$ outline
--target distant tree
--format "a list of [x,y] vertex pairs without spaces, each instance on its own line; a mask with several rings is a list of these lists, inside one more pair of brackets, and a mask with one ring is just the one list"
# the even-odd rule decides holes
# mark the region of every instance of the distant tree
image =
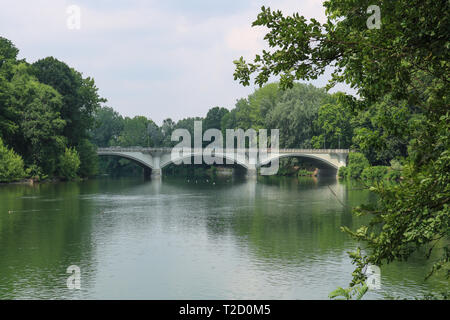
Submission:
[[95,120],[95,124],[94,128],[90,132],[92,142],[99,147],[105,147],[116,144],[124,126],[124,121],[121,115],[113,109],[109,107],[102,107],[97,110],[94,116]]
[[124,120],[124,124],[123,129],[118,139],[119,146],[137,146],[148,147],[159,146],[161,143],[162,136],[158,127],[152,120],[150,120],[143,116],[136,116],[133,118],[126,117]]
[[223,117],[229,113],[229,110],[225,108],[215,107],[209,110],[204,120],[203,127],[204,130],[211,129],[221,129],[221,122]]
[[172,144],[171,139],[171,135],[174,129],[176,124],[171,118],[166,118],[168,119],[163,120],[163,123],[161,127],[161,131],[163,138],[163,146],[168,147],[170,147]]
[[334,101],[321,106],[318,111],[318,117],[315,123],[320,133],[319,135],[313,137],[312,144],[314,148],[329,148],[333,149],[342,148],[349,148],[352,143],[353,130],[352,121],[353,115],[350,109],[340,97],[345,95],[342,93],[333,94]]
[[314,123],[317,120],[319,107],[331,99],[324,89],[315,88],[314,86],[295,83],[292,88],[280,93],[273,107],[267,110],[265,125],[267,128],[280,130],[280,146],[288,148],[311,148],[311,138],[316,134]]

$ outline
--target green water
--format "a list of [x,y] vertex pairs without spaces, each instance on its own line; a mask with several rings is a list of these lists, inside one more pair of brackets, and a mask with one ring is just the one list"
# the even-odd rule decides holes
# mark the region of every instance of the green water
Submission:
[[[327,299],[327,294],[338,286],[346,286],[350,280],[353,267],[346,253],[357,245],[338,229],[343,225],[356,228],[361,222],[351,215],[350,210],[337,201],[330,187],[345,206],[353,206],[366,201],[373,201],[373,194],[338,182],[334,179],[304,179],[276,178],[252,180],[239,180],[228,178],[215,182],[165,178],[161,181],[145,181],[141,179],[124,178],[95,180],[76,183],[43,184],[33,186],[19,185],[0,185],[0,299],[53,299],[58,298],[81,299]],[[423,280],[429,265],[417,257],[407,263],[390,265],[381,269],[381,289],[370,291],[365,298],[377,299],[393,296],[412,298],[428,292],[436,292],[448,287],[446,280]],[[67,289],[67,266],[79,265],[81,290]]]

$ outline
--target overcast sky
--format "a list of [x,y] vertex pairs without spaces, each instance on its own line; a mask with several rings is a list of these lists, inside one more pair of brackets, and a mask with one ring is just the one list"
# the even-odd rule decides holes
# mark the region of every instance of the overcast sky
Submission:
[[[209,108],[216,106],[233,108],[236,100],[254,91],[254,87],[243,87],[233,79],[234,66],[232,61],[241,56],[251,58],[265,47],[263,29],[250,27],[263,5],[289,13],[298,12],[308,17],[314,17],[322,22],[325,18],[322,0],[278,0],[274,1],[240,0],[194,0],[160,1],[75,0],[71,1],[55,0],[1,0],[0,19],[0,35],[11,40],[20,50],[20,57],[31,63],[47,56],[53,56],[88,76],[94,78],[102,96],[108,100],[107,104],[125,116],[145,115],[161,125],[163,119],[170,117],[175,120],[191,116],[204,116]],[[68,14],[66,10],[72,4],[81,8],[81,28],[73,31],[67,27]],[[323,87],[326,83],[326,76],[312,84]]]

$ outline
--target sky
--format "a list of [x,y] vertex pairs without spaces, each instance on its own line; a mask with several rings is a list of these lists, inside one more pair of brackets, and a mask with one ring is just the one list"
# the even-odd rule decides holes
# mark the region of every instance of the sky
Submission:
[[[266,47],[263,39],[265,29],[251,26],[262,6],[279,9],[288,14],[298,12],[308,18],[314,18],[323,22],[325,18],[322,0],[172,0],[147,1],[139,0],[122,1],[114,0],[33,0],[0,0],[0,35],[12,41],[20,51],[19,58],[24,58],[30,63],[51,55],[88,76],[94,78],[101,96],[109,100],[106,104],[125,116],[144,115],[159,124],[168,117],[176,121],[186,117],[205,116],[209,109],[216,106],[232,109],[239,98],[245,97],[255,90],[256,86],[244,87],[233,79],[234,66],[233,61],[241,56],[250,59]],[[80,10],[80,29],[70,29],[66,24],[71,15],[66,10],[72,5],[78,6]],[[311,83],[322,88],[329,78],[329,74]],[[343,86],[333,89],[349,91]]]

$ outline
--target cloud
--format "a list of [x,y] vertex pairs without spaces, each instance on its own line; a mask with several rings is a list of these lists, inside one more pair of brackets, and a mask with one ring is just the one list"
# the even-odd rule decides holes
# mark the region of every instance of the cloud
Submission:
[[[298,11],[308,17],[325,18],[321,0],[241,1],[215,1],[214,5],[208,0],[182,1],[149,1],[137,0],[124,2],[75,0],[71,1],[42,0],[32,1],[16,0],[0,10],[0,24],[2,35],[13,41],[20,50],[20,57],[32,62],[47,56],[53,56],[95,79],[102,95],[109,100],[108,104],[125,116],[144,115],[159,123],[168,116],[175,120],[190,116],[204,116],[209,108],[217,105],[232,108],[236,100],[250,93],[254,87],[243,87],[233,80],[233,60],[241,56],[250,58],[265,47],[263,28],[251,28],[251,23],[256,17],[262,4],[289,13]],[[69,5],[78,5],[81,9],[81,30],[69,30],[66,25],[67,15],[66,10]]]

